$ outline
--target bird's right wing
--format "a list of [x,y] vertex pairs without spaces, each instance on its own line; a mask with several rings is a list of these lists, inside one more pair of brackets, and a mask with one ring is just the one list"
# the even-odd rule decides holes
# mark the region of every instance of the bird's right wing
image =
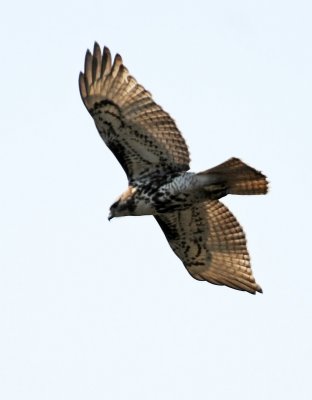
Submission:
[[80,94],[85,106],[91,115],[102,138],[121,164],[127,175],[129,182],[155,173],[163,174],[188,170],[190,160],[187,146],[173,119],[158,105],[153,100],[151,94],[132,77],[124,65],[120,55],[116,55],[112,64],[110,51],[105,46],[102,54],[99,44],[95,43],[93,54],[88,50],[86,54],[84,73],[80,73],[79,80]]
[[262,291],[261,287],[257,284],[252,274],[249,255],[246,245],[246,239],[242,228],[231,212],[219,200],[211,200],[196,205],[186,210],[169,213],[160,214],[155,217],[166,237],[172,249],[181,260],[190,274],[197,280],[204,280],[217,285],[225,285],[231,288],[248,292],[254,294]]

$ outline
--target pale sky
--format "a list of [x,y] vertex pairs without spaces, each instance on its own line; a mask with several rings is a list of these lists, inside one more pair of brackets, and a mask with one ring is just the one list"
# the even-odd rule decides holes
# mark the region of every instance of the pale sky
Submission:
[[[0,14],[1,72],[0,165],[0,398],[5,400],[126,399],[146,400],[311,399],[312,346],[311,255],[311,180],[312,6],[310,1],[247,0],[193,1],[55,1],[50,3],[31,1],[7,1]],[[109,207],[128,184],[123,170],[102,141],[80,99],[77,82],[87,48],[92,48],[95,40],[121,54],[127,67],[137,80],[153,93],[154,99],[172,115],[190,147],[193,171],[210,168],[232,156],[238,157],[267,175],[271,186],[270,195],[254,197],[227,197],[224,201],[245,229],[255,277],[265,293],[257,296],[193,280],[169,247],[163,234],[152,217],[128,217],[107,221]]]

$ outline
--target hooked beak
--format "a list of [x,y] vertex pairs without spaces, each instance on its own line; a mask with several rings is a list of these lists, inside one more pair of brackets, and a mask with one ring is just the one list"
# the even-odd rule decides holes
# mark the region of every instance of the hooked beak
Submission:
[[111,211],[108,216],[108,221],[109,221],[113,218],[115,217],[111,214],[113,213]]

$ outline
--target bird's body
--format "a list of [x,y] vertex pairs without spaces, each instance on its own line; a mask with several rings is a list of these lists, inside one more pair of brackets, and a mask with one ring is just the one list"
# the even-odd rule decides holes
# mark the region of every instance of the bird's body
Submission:
[[217,188],[211,183],[204,183],[205,180],[196,174],[191,172],[187,172],[176,174],[170,174],[163,176],[156,174],[132,183],[111,208],[111,217],[131,215],[135,216],[146,215],[153,215],[187,209],[194,204],[210,199],[222,197],[220,192],[226,190],[221,182]]
[[198,173],[189,172],[190,159],[187,146],[175,123],[167,113],[154,102],[150,94],[130,75],[117,54],[112,65],[110,51],[105,47],[102,55],[99,45],[95,44],[93,55],[87,51],[85,63],[85,72],[80,74],[79,83],[82,100],[93,118],[100,134],[106,144],[113,152],[127,174],[129,185],[127,189],[111,207],[109,217],[150,215],[154,216],[166,236],[171,248],[182,261],[189,272],[195,279],[208,281],[215,284],[224,285],[253,293],[262,291],[255,281],[251,271],[245,236],[241,227],[227,208],[217,200],[228,194],[265,194],[267,190],[267,182],[264,175],[235,157],[211,169]]

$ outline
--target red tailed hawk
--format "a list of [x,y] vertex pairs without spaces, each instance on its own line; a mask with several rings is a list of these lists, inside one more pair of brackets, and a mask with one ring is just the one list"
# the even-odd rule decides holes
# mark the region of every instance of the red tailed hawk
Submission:
[[190,274],[196,279],[248,292],[253,294],[263,291],[253,277],[243,229],[232,214],[218,199],[228,194],[246,195],[267,194],[267,181],[264,175],[236,158],[232,158],[220,165],[199,173],[188,172],[190,161],[188,148],[173,119],[158,105],[153,101],[151,94],[130,75],[118,53],[112,61],[109,49],[105,47],[102,54],[99,44],[95,43],[93,53],[88,50],[86,54],[84,73],[80,73],[79,80],[80,93],[84,104],[91,115],[103,140],[119,161],[127,176],[129,184],[128,188],[111,207],[109,218],[125,216],[153,215],[160,226],[174,252],[181,260]]

